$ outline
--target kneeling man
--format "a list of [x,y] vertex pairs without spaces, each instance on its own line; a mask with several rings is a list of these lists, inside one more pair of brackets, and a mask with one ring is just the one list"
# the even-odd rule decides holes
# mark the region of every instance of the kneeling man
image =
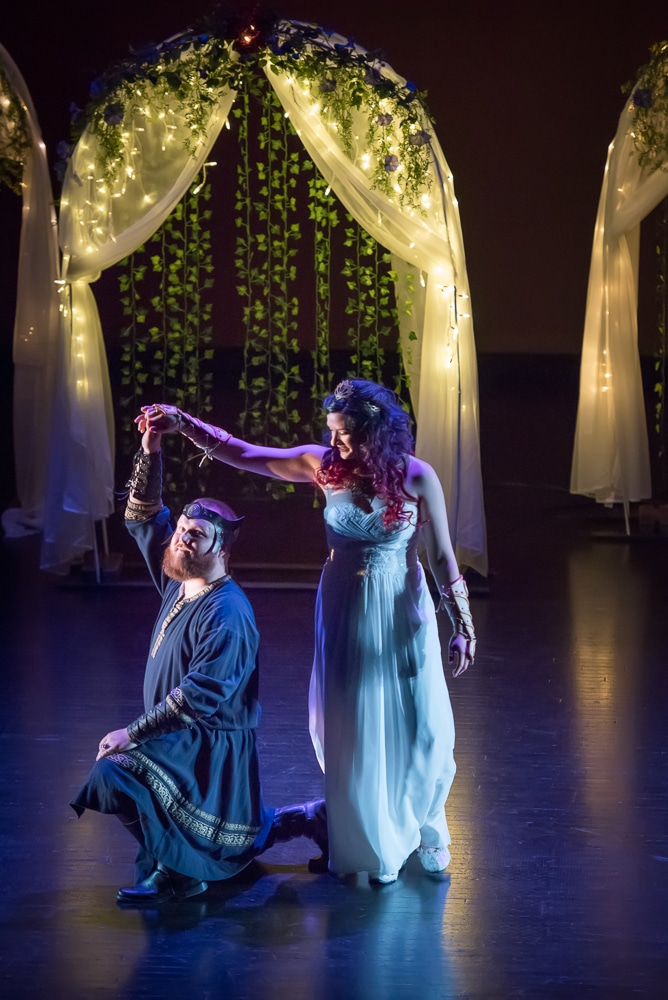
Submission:
[[205,497],[185,506],[173,530],[168,509],[162,503],[161,435],[141,425],[142,447],[135,458],[126,513],[126,525],[141,549],[153,579],[162,596],[162,606],[154,627],[144,680],[145,713],[126,726],[110,732],[100,740],[95,766],[71,805],[80,817],[86,808],[117,815],[139,843],[137,885],[119,890],[116,899],[125,904],[152,904],[196,895],[207,890],[208,881],[230,878],[276,842],[302,835],[312,838],[326,856],[327,840],[324,802],[320,801],[274,811],[263,806],[255,734],[260,715],[257,660],[259,636],[248,598],[229,575],[229,554],[242,520],[225,503]]

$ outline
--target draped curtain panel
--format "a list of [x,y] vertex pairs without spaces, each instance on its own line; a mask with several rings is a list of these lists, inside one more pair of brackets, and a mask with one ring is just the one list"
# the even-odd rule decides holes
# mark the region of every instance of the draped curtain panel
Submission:
[[652,493],[647,426],[637,340],[638,274],[640,222],[668,195],[668,171],[640,168],[632,132],[632,104],[630,100],[621,115],[616,135],[609,148],[595,227],[586,307],[578,406],[570,488],[572,493],[587,495],[602,503],[629,503],[650,497]]
[[[417,453],[434,466],[444,486],[451,520],[451,531],[460,562],[486,575],[487,556],[479,445],[477,366],[460,220],[450,172],[436,137],[431,137],[432,162],[429,184],[422,195],[421,212],[372,189],[372,151],[359,139],[350,156],[344,152],[335,128],[291,74],[266,67],[266,75],[310,156],[339,199],[359,224],[392,254],[399,294],[412,283],[413,315],[402,318],[400,335],[417,421]],[[82,543],[83,534],[67,530],[74,517],[89,524],[110,514],[113,498],[113,437],[110,395],[103,340],[96,304],[90,286],[105,269],[131,253],[159,228],[186,191],[206,160],[235,99],[234,90],[223,89],[194,155],[186,146],[189,128],[182,107],[153,118],[148,107],[123,124],[126,132],[122,168],[110,183],[99,166],[95,136],[88,129],[77,144],[67,169],[61,205],[60,240],[63,258],[64,373],[68,419],[53,443],[42,566],[51,569],[64,568]],[[383,65],[383,75],[400,80],[389,66]],[[366,135],[363,121],[353,134]]]
[[[417,423],[416,453],[435,467],[444,488],[458,560],[486,576],[487,556],[479,445],[477,366],[461,226],[450,171],[435,135],[430,139],[433,156],[429,189],[422,196],[423,213],[402,207],[399,202],[372,188],[373,150],[366,147],[364,121],[353,122],[354,145],[352,158],[344,152],[339,134],[296,79],[267,67],[266,74],[307,151],[337,197],[360,225],[393,255],[393,266],[398,276],[398,301],[407,282],[407,272],[413,272],[413,315],[401,317],[403,351],[411,381],[411,396]],[[407,340],[410,330],[417,334],[417,341]],[[383,75],[395,75],[390,67],[384,66]]]
[[22,183],[22,218],[18,265],[17,294],[13,343],[13,427],[16,487],[20,507],[3,511],[3,526],[6,534],[19,535],[41,530],[43,526],[53,409],[60,348],[58,280],[59,276],[59,255],[56,219],[46,151],[32,100],[22,75],[7,51],[0,44],[0,67],[12,90],[11,98],[19,102],[25,114],[31,145],[23,170]]
[[64,338],[70,347],[63,375],[67,405],[59,425],[67,429],[53,440],[44,534],[40,567],[56,572],[66,571],[73,558],[94,546],[94,522],[106,518],[114,509],[114,446],[113,409],[104,341],[97,305],[90,285],[108,268],[141,246],[162,224],[187,191],[203,165],[226,120],[235,95],[229,89],[221,94],[207,124],[206,139],[192,152],[185,147],[191,131],[183,113],[174,112],[168,119],[137,114],[129,124],[129,140],[124,147],[124,162],[112,183],[105,179],[98,166],[97,139],[89,130],[83,133],[68,164],[64,181],[60,218],[60,239],[63,256],[63,277],[72,302],[66,313]]

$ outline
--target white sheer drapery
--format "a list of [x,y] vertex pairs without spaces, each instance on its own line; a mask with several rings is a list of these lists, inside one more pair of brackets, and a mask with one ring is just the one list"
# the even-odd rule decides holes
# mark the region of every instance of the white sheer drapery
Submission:
[[[195,156],[185,147],[189,127],[175,105],[160,117],[151,111],[150,84],[146,83],[144,109],[124,124],[126,140],[117,177],[111,184],[100,174],[95,137],[88,129],[79,142],[68,167],[61,205],[60,232],[65,284],[62,313],[68,349],[63,367],[61,432],[54,441],[48,500],[49,518],[42,553],[42,568],[64,568],[73,557],[94,544],[94,522],[110,514],[113,500],[113,441],[110,391],[98,313],[90,285],[104,269],[131,253],[155,231],[182,197],[206,159],[236,96],[230,89],[223,93],[206,129],[206,140],[196,147]],[[341,201],[363,228],[394,255],[398,293],[415,279],[413,314],[402,319],[402,345],[412,380],[411,390],[418,423],[417,452],[435,467],[444,485],[459,560],[486,575],[487,561],[478,436],[477,369],[460,223],[450,173],[436,138],[432,137],[431,187],[423,193],[422,211],[409,210],[372,189],[368,173],[361,165],[371,152],[359,146],[352,162],[342,149],[337,136],[287,74],[267,70],[267,76],[310,155]],[[388,66],[382,73],[400,80]]]
[[3,512],[3,525],[7,534],[18,535],[40,530],[43,524],[46,485],[59,332],[57,280],[59,276],[59,257],[56,220],[46,150],[30,95],[23,77],[7,51],[0,44],[0,66],[12,89],[8,99],[19,101],[24,111],[31,141],[31,149],[23,168],[22,185],[22,219],[18,266],[17,291],[13,346],[13,429],[16,487],[20,507]]
[[186,146],[193,135],[183,113],[172,107],[159,115],[151,111],[151,85],[146,81],[146,108],[124,123],[126,136],[121,162],[111,183],[103,176],[98,165],[97,138],[88,130],[82,135],[69,162],[64,183],[60,217],[60,241],[63,254],[64,301],[63,306],[64,341],[68,345],[61,377],[62,391],[57,414],[59,433],[54,436],[41,566],[54,571],[65,570],[73,558],[95,546],[95,522],[106,518],[113,510],[114,491],[113,414],[105,347],[96,303],[90,284],[106,269],[133,252],[158,229],[188,189],[205,162],[236,97],[230,89],[221,94],[206,126],[206,139],[197,144],[193,153]]
[[[458,560],[486,576],[487,556],[479,446],[477,368],[469,294],[460,220],[450,172],[436,137],[432,133],[430,184],[422,196],[422,212],[401,205],[398,195],[393,199],[372,187],[374,153],[365,144],[366,124],[361,112],[353,123],[354,148],[352,158],[346,154],[334,123],[327,121],[310,96],[310,90],[288,73],[278,73],[268,66],[266,74],[311,158],[333,191],[357,222],[379,243],[392,253],[399,303],[412,299],[413,309],[409,316],[400,308],[402,350],[411,379],[411,395],[417,422],[416,453],[435,467],[444,488]],[[383,66],[382,74],[400,80],[389,67]],[[428,122],[424,123],[425,131],[432,131]]]
[[668,173],[661,170],[651,172],[640,167],[632,133],[632,105],[630,101],[621,114],[616,135],[609,148],[596,221],[590,270],[581,364],[579,398],[570,488],[572,493],[587,495],[602,503],[622,502],[626,504],[650,497],[652,492],[646,417],[637,340],[638,268],[640,223],[668,193]]

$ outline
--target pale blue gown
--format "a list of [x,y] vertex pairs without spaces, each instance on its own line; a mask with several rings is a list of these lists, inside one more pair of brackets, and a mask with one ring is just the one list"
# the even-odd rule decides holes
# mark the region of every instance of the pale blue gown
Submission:
[[329,557],[323,569],[316,606],[316,646],[309,696],[310,733],[319,762],[324,772],[330,847],[330,871],[341,874],[361,871],[386,873],[399,870],[410,854],[420,845],[446,848],[450,841],[444,806],[455,774],[453,717],[445,679],[434,606],[417,553],[417,506],[406,504],[412,520],[385,528],[382,518],[383,502],[375,497],[370,511],[356,505],[349,490],[329,490],[325,512]]

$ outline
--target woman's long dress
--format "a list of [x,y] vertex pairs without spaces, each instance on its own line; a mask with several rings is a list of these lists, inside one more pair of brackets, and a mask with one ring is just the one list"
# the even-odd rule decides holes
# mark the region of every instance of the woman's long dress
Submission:
[[397,871],[419,844],[445,848],[450,842],[444,806],[454,775],[454,722],[445,679],[434,607],[417,554],[417,507],[407,503],[412,519],[386,528],[383,523],[383,504],[376,498],[368,511],[355,504],[350,491],[328,491],[325,516],[329,558],[324,566],[316,606],[316,647],[309,697],[310,731],[317,757],[324,772],[330,847],[330,869],[337,873]]

